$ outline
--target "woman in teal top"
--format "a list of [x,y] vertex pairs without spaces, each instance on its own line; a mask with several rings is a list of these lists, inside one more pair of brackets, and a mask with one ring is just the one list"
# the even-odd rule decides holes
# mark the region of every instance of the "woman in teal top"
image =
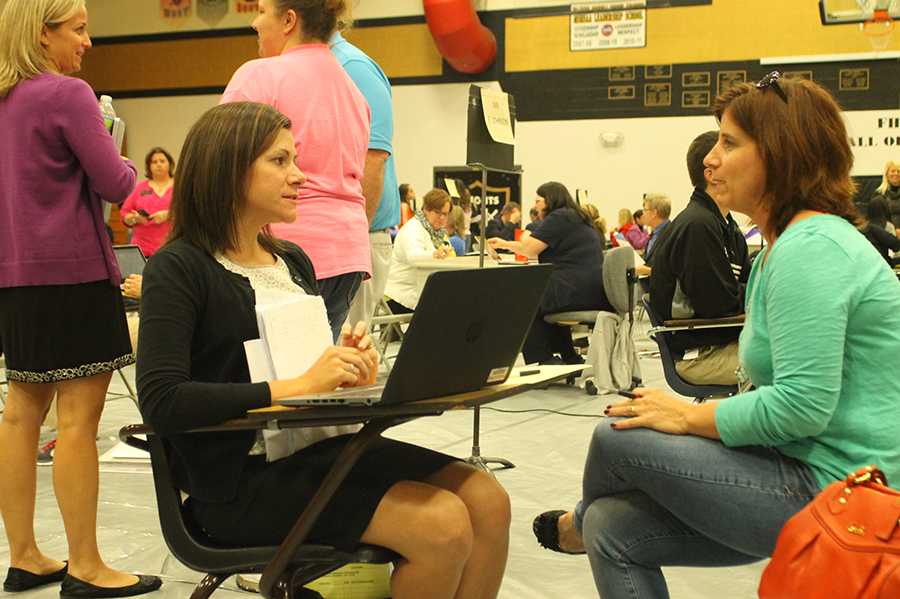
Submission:
[[611,420],[598,426],[592,439],[583,480],[583,499],[573,512],[546,512],[535,520],[535,532],[546,547],[568,553],[588,552],[600,597],[668,597],[662,566],[723,566],[749,563],[770,556],[782,525],[827,485],[864,465],[875,463],[886,472],[888,480],[900,481],[900,387],[896,371],[885,366],[884,357],[900,354],[900,284],[883,259],[854,226],[852,155],[840,109],[829,93],[813,82],[781,79],[776,71],[758,83],[738,85],[716,99],[716,116],[720,123],[719,141],[705,160],[711,190],[729,209],[749,215],[761,228],[769,248],[755,260],[747,292],[747,320],[740,338],[740,377],[754,388],[724,400],[692,405],[656,389],[635,389],[636,399],[606,408]]

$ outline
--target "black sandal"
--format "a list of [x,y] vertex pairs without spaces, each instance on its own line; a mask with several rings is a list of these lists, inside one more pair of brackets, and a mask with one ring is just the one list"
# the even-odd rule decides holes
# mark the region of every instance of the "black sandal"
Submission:
[[584,551],[574,552],[570,552],[562,549],[559,545],[558,519],[567,512],[563,510],[554,510],[545,512],[536,517],[533,522],[533,531],[538,542],[544,548],[557,552],[570,555],[580,555],[585,553]]

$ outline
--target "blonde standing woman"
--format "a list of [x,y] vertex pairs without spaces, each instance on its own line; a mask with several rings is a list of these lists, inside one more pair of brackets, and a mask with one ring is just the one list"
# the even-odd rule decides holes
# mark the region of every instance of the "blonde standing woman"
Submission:
[[[0,16],[0,183],[0,338],[4,341],[9,392],[0,431],[0,505],[10,549],[10,566],[3,591],[18,592],[62,581],[60,598],[133,596],[159,588],[161,580],[117,571],[104,564],[97,546],[98,465],[95,438],[112,370],[134,362],[118,285],[119,274],[104,227],[102,201],[121,203],[135,185],[135,165],[120,156],[103,123],[94,93],[84,81],[67,76],[80,70],[83,53],[92,46],[87,31],[87,13],[83,0],[7,0]],[[43,554],[37,545],[33,527],[36,487],[35,460],[40,424],[55,392],[58,404],[58,439],[54,460],[54,488],[66,531],[69,554],[68,564]]]

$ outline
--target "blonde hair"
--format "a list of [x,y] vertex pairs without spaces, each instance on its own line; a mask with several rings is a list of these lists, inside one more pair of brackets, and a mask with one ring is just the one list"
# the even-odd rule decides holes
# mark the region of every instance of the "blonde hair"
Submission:
[[606,220],[600,216],[598,208],[594,205],[589,203],[581,204],[582,211],[589,217],[591,226],[595,229],[602,239],[605,239],[606,235]]
[[465,218],[463,210],[460,206],[453,206],[448,216],[447,227],[446,227],[448,235],[456,235],[462,237],[465,230]]
[[878,194],[885,194],[888,190],[890,186],[888,179],[888,172],[893,168],[900,169],[900,163],[892,161],[888,161],[885,166],[884,171],[882,184],[876,190]]
[[618,215],[618,220],[619,228],[627,224],[634,224],[633,216],[630,210],[625,208],[619,210]]
[[0,16],[0,98],[5,97],[14,86],[23,81],[47,71],[49,67],[49,60],[41,44],[41,35],[44,26],[54,29],[71,18],[80,9],[85,8],[85,0],[7,0]]

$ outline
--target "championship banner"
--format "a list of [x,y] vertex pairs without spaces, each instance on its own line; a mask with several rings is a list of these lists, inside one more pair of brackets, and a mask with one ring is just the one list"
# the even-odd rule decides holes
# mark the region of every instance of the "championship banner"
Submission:
[[570,36],[570,51],[584,51],[646,47],[646,10],[639,8],[644,2],[607,1],[571,5]]
[[257,0],[236,0],[235,5],[235,12],[241,14],[239,13],[243,13],[258,12],[258,4]]
[[229,0],[197,0],[197,17],[212,27],[219,23],[227,15]]
[[182,19],[190,16],[191,0],[160,0],[160,5],[161,17],[164,19]]

